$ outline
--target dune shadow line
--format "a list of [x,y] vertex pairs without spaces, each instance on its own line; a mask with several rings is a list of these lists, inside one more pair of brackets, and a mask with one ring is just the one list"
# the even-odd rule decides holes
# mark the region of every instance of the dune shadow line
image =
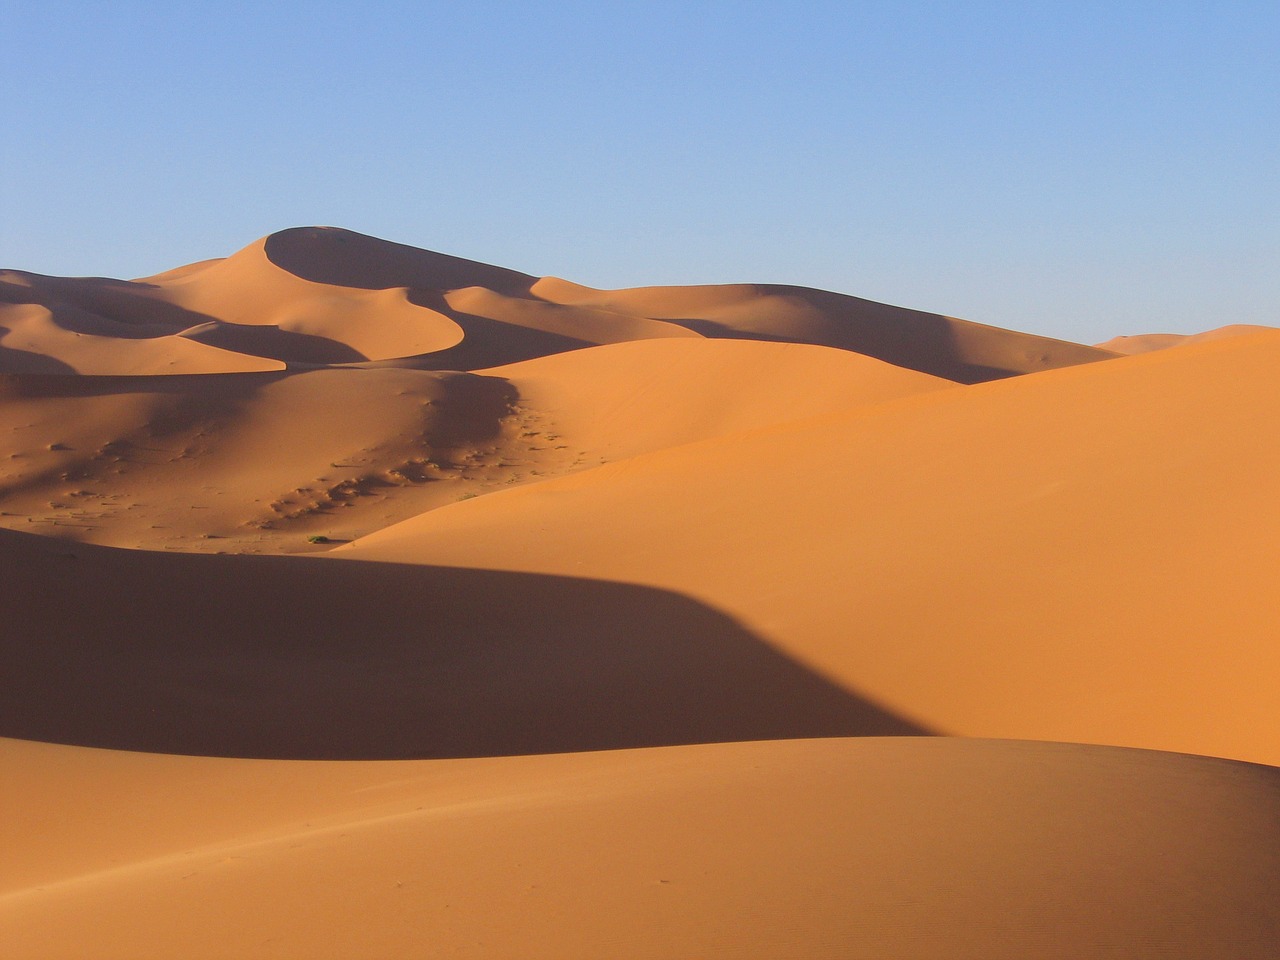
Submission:
[[1,653],[0,735],[62,743],[158,752],[269,758],[456,758],[782,738],[920,734],[928,732],[819,677],[774,649],[727,616],[676,593],[616,583],[545,575],[310,558],[163,554],[38,543],[42,539],[4,530],[0,550],[8,571],[0,583],[6,621]]

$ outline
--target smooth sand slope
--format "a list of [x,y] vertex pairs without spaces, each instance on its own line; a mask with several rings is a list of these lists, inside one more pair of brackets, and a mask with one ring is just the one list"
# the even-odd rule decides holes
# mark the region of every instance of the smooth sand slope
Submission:
[[1274,957],[1280,937],[1280,767],[1273,695],[1280,681],[1277,508],[1280,331],[1227,328],[1189,339],[1152,335],[1088,347],[806,288],[753,284],[601,290],[315,226],[277,232],[231,255],[134,281],[0,273],[0,955],[25,960],[68,957]]
[[492,957],[812,957],[817,958],[1272,957],[1280,931],[1273,894],[1280,879],[1280,779],[1273,768],[1114,748],[916,738],[770,742],[479,761],[319,764],[174,758],[0,741],[0,761],[24,772],[0,793],[0,823],[9,856],[23,867],[0,883],[0,933],[11,956],[360,957],[470,955]]
[[1280,334],[1274,331],[960,390],[937,391],[878,406],[651,454],[586,473],[437,510],[339,549],[332,556],[556,574],[579,574],[679,591],[732,617],[784,654],[928,729],[951,733],[1103,742],[1280,762],[1280,737],[1270,719],[1280,663],[1273,636],[1280,609],[1274,585],[1280,573],[1280,508],[1274,494],[1280,451],[1263,425],[1280,417]]

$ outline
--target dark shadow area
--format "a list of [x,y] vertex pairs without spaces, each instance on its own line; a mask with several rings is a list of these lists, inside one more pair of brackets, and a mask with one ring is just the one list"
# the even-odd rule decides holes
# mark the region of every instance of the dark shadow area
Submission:
[[[157,287],[149,283],[94,277],[58,277],[23,273],[31,285],[2,284],[9,292],[0,296],[0,302],[40,304],[54,313],[55,323],[73,332],[115,336],[125,339],[142,339],[170,335],[191,327],[210,322],[217,318],[146,295]],[[104,319],[119,328],[106,335],[93,324]]]
[[241,354],[279,360],[288,363],[315,364],[336,364],[368,361],[368,357],[343,342],[320,336],[284,330],[274,325],[249,325],[218,321],[213,321],[182,332],[183,337],[211,346]]
[[428,370],[465,370],[484,369],[594,346],[594,342],[460,312],[452,308],[438,291],[416,289],[409,292],[408,300],[412,303],[436,311],[457,323],[463,332],[463,339],[455,346],[414,358],[414,368]]
[[510,415],[521,396],[515,386],[506,378],[451,371],[431,374],[438,377],[443,389],[443,396],[433,404],[440,415],[431,418],[424,437],[428,446],[435,450],[447,451],[494,439],[500,435],[504,418]]
[[144,751],[273,758],[454,758],[781,738],[921,734],[927,732],[826,681],[760,641],[734,620],[685,597],[662,590],[564,577],[315,558],[162,554],[71,545],[0,530],[0,604],[5,613],[0,654],[0,736]]
[[422,287],[444,290],[481,286],[509,295],[526,295],[536,278],[516,271],[408,246],[334,227],[299,227],[277,232],[265,240],[265,255],[276,266],[309,281],[365,289],[383,289],[399,287]]
[[709,338],[718,338],[815,344],[855,352],[899,366],[964,384],[970,384],[1019,375],[1020,370],[972,362],[963,358],[955,334],[954,324],[944,317],[806,288],[762,285],[760,293],[803,301],[822,313],[822,319],[808,324],[808,330],[791,334],[741,329],[707,318],[664,318],[669,322],[683,326]]
[[839,324],[839,341],[834,345],[967,385],[1033,372],[1108,359],[1110,354],[1096,348],[1010,329],[999,328],[827,291],[780,285],[760,286],[762,294],[797,297]]
[[193,403],[202,405],[219,403],[223,398],[242,403],[267,384],[296,374],[284,371],[255,371],[236,373],[125,375],[78,375],[73,376],[29,374],[14,376],[0,374],[0,398],[62,398],[73,397],[96,398],[125,394],[148,394],[189,396]]
[[[235,324],[146,295],[144,291],[156,289],[150,284],[101,278],[66,278],[30,275],[32,287],[0,282],[0,302],[37,304],[50,311],[53,322],[62,329],[83,335],[131,340],[152,339],[182,334],[191,340],[236,353],[301,364],[332,364],[362,362],[369,358],[349,345],[326,337],[283,330],[274,325]],[[34,361],[23,368],[5,367],[14,372],[58,372],[50,368],[36,370]],[[64,372],[75,372],[68,366]]]

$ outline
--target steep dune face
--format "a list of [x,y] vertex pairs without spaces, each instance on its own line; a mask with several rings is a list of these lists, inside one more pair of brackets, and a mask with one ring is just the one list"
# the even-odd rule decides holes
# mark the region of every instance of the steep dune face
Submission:
[[1267,333],[962,390],[934,392],[852,412],[673,449],[428,514],[344,547],[332,555],[557,574],[584,569],[612,580],[679,590],[733,616],[783,652],[931,729],[970,735],[1085,740],[1280,762],[1280,741],[1268,719],[1280,664],[1271,633],[1280,616],[1276,593],[1280,450],[1257,431],[1280,416],[1274,382],[1280,367],[1280,333]]
[[[313,282],[275,264],[268,251],[275,246],[275,236],[257,242],[228,258],[187,276],[153,279],[154,296],[196,314],[213,318],[214,326],[187,334],[234,349],[262,352],[271,351],[292,362],[339,363],[387,359],[434,352],[454,346],[463,340],[463,330],[447,316],[411,301],[411,290],[406,284],[370,289],[333,282]],[[316,258],[323,258],[326,247],[317,244]]]
[[[0,801],[0,823],[13,834],[5,849],[27,866],[0,887],[0,935],[16,956],[381,957],[466,952],[489,957],[1048,957],[1271,958],[1280,930],[1272,894],[1280,878],[1276,817],[1280,786],[1275,769],[1196,758],[1094,747],[932,739],[791,741],[440,763],[279,764],[111,754],[0,741],[0,761],[26,771],[18,785],[31,802]],[[62,825],[57,849],[37,839],[51,820]]]
[[327,285],[374,290],[401,287],[428,288],[443,290],[482,286],[501,294],[517,296],[527,291],[536,278],[517,271],[450,256],[331,227],[300,227],[277,232],[261,241],[262,250],[267,259],[279,268],[307,281]]

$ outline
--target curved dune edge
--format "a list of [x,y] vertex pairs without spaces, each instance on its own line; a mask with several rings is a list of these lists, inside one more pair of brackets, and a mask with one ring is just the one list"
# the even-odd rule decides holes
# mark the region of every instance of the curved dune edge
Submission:
[[[1274,829],[1280,777],[1275,769],[1184,756],[1073,745],[997,741],[860,739],[769,742],[477,761],[410,763],[287,764],[106,753],[9,741],[0,743],[5,769],[20,770],[0,815],[12,838],[5,849],[24,872],[7,876],[0,897],[0,932],[12,957],[437,956],[458,950],[485,957],[1050,957],[1270,957],[1280,930],[1280,842]],[[60,824],[55,847],[39,827]]]
[[1280,332],[1269,332],[958,390],[934,391],[875,407],[653,453],[585,473],[448,507],[383,530],[332,553],[333,557],[562,575],[585,570],[610,581],[677,590],[731,616],[791,658],[930,729],[962,734],[1111,743],[1280,763],[1280,737],[1270,719],[1280,660],[1272,635],[1280,614],[1276,590],[1280,509],[1272,479],[1280,474],[1280,447],[1259,440],[1258,425],[1280,419]]
[[686,326],[706,336],[779,340],[828,346],[862,353],[884,361],[962,383],[974,383],[1116,357],[1111,351],[819,290],[778,284],[742,284],[597,290],[555,278],[545,278],[532,285],[531,293],[553,303],[638,314]]
[[1096,347],[1125,355],[1132,355],[1179,346],[1189,345],[1274,329],[1263,325],[1249,324],[1233,324],[1191,335],[1158,333],[1122,336],[1115,337]]
[[518,362],[595,345],[654,338],[728,338],[807,343],[852,351],[949,380],[970,383],[1114,357],[1113,352],[806,288],[748,284],[717,287],[664,287],[603,291],[414,248],[336,228],[306,227],[273,233],[224,259],[204,261],[135,281],[50,277],[0,270],[0,371],[113,375],[238,372],[271,368],[269,364],[324,365],[415,360],[422,369],[471,370]]
[[556,439],[580,446],[583,462],[614,460],[844,410],[867,409],[907,396],[956,387],[953,382],[850,352],[806,344],[729,340],[654,339],[597,347],[477,372],[509,381],[530,410],[544,411]]

